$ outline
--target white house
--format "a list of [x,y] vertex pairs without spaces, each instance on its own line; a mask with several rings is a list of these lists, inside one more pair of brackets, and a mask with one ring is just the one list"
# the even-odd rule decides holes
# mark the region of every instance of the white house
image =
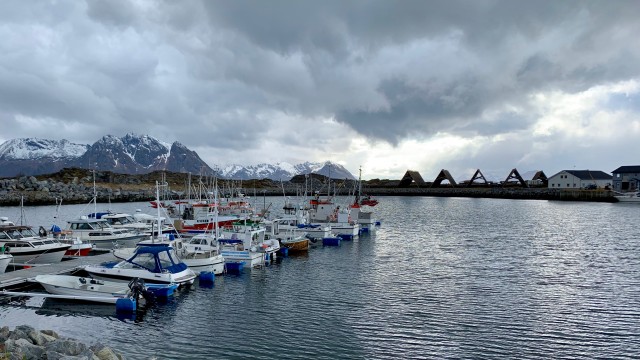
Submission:
[[602,171],[582,170],[563,170],[548,179],[548,188],[553,189],[587,189],[596,188],[603,189],[606,187],[611,188],[612,182],[612,176]]

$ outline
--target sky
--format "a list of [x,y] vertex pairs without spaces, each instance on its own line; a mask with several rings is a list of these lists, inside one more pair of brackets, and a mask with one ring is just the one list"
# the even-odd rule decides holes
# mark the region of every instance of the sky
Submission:
[[356,175],[361,166],[363,179],[400,179],[407,169],[419,171],[428,182],[445,168],[459,181],[470,178],[477,168],[490,178],[505,178],[514,167],[521,173],[540,169],[550,176],[564,169],[611,171],[622,165],[640,165],[640,1],[418,0],[302,0],[292,1],[202,0],[160,1],[150,0],[0,1],[0,142],[16,138],[34,137],[92,144],[104,135],[146,134],[167,142],[178,141],[197,152],[210,165],[319,161],[338,162]]

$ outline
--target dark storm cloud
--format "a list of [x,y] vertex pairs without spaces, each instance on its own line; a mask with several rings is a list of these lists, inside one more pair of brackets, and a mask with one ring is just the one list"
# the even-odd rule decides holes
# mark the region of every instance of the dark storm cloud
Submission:
[[[455,131],[459,122],[481,122],[483,112],[507,105],[525,107],[529,96],[539,91],[556,90],[575,92],[600,84],[637,76],[640,66],[637,47],[630,48],[640,28],[636,19],[640,12],[639,3],[634,1],[606,3],[599,1],[449,1],[435,2],[413,1],[348,1],[299,2],[273,1],[266,7],[255,1],[207,2],[208,12],[213,22],[231,31],[241,34],[258,47],[282,54],[302,53],[314,83],[316,99],[327,106],[325,111],[365,135],[384,139],[394,143],[416,132]],[[372,63],[386,47],[405,47],[408,56],[413,42],[439,41],[452,35],[459,34],[461,55],[470,59],[450,57],[450,62],[469,61],[469,67],[453,74],[438,68],[427,67],[430,58],[442,56],[436,52],[413,55],[424,59],[425,67],[418,63],[389,75],[382,69],[372,75],[375,79],[375,92],[388,102],[387,107],[354,106],[331,99],[329,93],[341,85],[323,83],[317,74],[322,74],[324,68],[362,70],[360,61]],[[418,74],[427,74],[438,85],[434,90],[428,81],[415,86],[414,76]],[[481,75],[474,75],[478,67],[486,67]],[[352,57],[354,52],[362,54],[357,60]]]

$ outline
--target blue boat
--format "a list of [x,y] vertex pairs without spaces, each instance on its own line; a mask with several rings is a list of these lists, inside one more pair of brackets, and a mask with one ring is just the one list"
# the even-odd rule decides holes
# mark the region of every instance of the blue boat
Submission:
[[148,284],[192,284],[196,278],[196,274],[177,256],[175,249],[171,246],[143,246],[137,248],[134,254],[128,259],[120,262],[113,266],[102,266],[88,265],[83,268],[93,277],[107,280],[128,282],[135,277],[143,280]]

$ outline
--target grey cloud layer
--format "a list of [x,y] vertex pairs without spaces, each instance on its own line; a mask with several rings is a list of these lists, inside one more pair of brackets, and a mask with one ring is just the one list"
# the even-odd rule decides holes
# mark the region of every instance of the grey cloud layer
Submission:
[[251,148],[265,128],[282,125],[282,113],[293,119],[332,118],[371,138],[396,143],[406,138],[426,136],[443,131],[467,136],[496,134],[527,128],[536,116],[529,106],[529,96],[541,91],[558,90],[576,92],[596,85],[637,77],[640,72],[640,47],[635,46],[640,29],[638,1],[335,1],[98,1],[27,2],[17,1],[0,3],[0,48],[5,55],[0,59],[0,113],[15,130],[16,136],[48,136],[50,129],[35,129],[41,133],[26,134],[21,116],[59,120],[75,141],[92,142],[106,132],[95,124],[108,124],[109,128],[146,133],[194,146]]

